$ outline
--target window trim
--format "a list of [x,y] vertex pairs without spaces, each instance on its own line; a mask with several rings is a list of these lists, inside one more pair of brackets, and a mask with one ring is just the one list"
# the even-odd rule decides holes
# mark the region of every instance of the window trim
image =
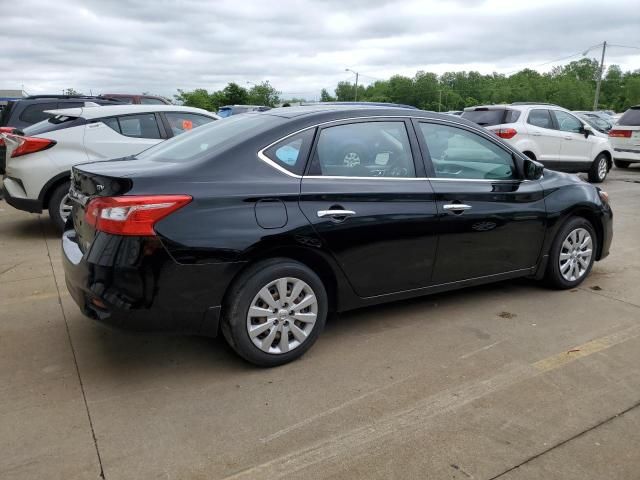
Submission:
[[583,135],[583,132],[567,131],[560,129],[560,122],[556,116],[556,112],[561,112],[568,115],[578,121],[581,126],[581,129],[584,129],[585,122],[576,116],[569,112],[562,110],[554,109],[550,109],[550,112],[553,112],[552,117],[557,128],[557,131],[562,132],[565,134],[576,134]]
[[[489,140],[505,150],[505,146],[495,141],[490,135],[488,131],[482,128],[463,124],[448,119],[410,115],[387,115],[385,116],[367,116],[351,117],[343,119],[336,119],[317,123],[299,129],[282,137],[262,148],[256,154],[259,159],[289,177],[300,179],[305,178],[334,180],[339,179],[374,180],[389,180],[412,181],[418,180],[437,181],[448,181],[446,179],[430,176],[428,170],[421,176],[411,178],[391,177],[351,177],[305,176],[293,174],[272,161],[265,155],[264,151],[282,140],[306,130],[353,120],[388,119],[403,119],[412,123],[414,128],[413,133],[410,133],[410,141],[415,141],[424,164],[425,158],[422,148],[422,141],[415,132],[416,123],[421,122],[434,123],[459,127],[475,133]],[[448,179],[453,181],[466,182],[484,182],[497,183],[532,182],[540,180],[530,180],[522,178],[522,173],[518,167],[520,179],[506,180],[476,179]],[[523,161],[527,159],[523,154],[507,146],[506,151]]]

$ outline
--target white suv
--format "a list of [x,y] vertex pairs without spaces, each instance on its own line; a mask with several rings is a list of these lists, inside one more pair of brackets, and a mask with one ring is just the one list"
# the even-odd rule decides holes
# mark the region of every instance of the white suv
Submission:
[[530,158],[537,160],[550,169],[574,173],[587,172],[591,182],[598,183],[603,181],[611,167],[614,152],[607,135],[594,129],[586,122],[565,109],[556,105],[519,102],[508,105],[491,105],[466,108],[461,117],[481,125],[507,141]]
[[640,163],[640,104],[630,108],[621,116],[617,123],[609,133],[610,140],[614,148],[614,162],[616,167],[621,168],[626,168],[632,163]]
[[68,197],[70,171],[72,166],[80,163],[118,158],[134,155],[166,139],[219,118],[217,115],[202,109],[169,105],[120,105],[77,108],[48,111],[50,118],[26,128],[22,131],[14,130],[12,134],[3,133],[0,138],[6,146],[6,153],[0,155],[0,173],[4,174],[3,185],[5,201],[16,208],[36,213],[48,208],[50,217],[58,227],[62,228],[71,209]]

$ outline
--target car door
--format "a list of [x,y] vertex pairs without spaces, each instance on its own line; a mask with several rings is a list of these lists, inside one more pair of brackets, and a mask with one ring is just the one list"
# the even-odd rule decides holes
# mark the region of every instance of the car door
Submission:
[[429,285],[435,258],[437,213],[432,189],[424,174],[424,165],[413,158],[419,150],[408,120],[376,118],[358,121],[346,121],[319,128],[307,171],[301,183],[300,207],[325,246],[332,254],[359,296],[368,297],[420,288]]
[[511,151],[485,134],[457,125],[415,120],[415,125],[425,158],[432,188],[435,193],[439,219],[439,235],[437,256],[433,273],[433,284],[440,284],[499,274],[523,272],[536,265],[541,251],[545,230],[545,206],[540,181],[522,181]]
[[544,162],[557,162],[559,159],[562,140],[563,135],[555,127],[550,111],[547,109],[533,109],[529,111],[526,122],[527,124],[526,128],[529,136],[538,147],[537,160]]
[[162,141],[166,136],[164,127],[155,113],[140,113],[99,119],[86,125],[84,137],[84,144],[90,160],[99,160],[123,157],[136,154]]
[[593,144],[589,137],[584,135],[584,123],[576,117],[567,112],[560,110],[552,110],[552,113],[555,117],[559,129],[563,137],[561,145],[560,157],[564,164],[564,169],[571,170],[587,167],[594,159],[590,157]]

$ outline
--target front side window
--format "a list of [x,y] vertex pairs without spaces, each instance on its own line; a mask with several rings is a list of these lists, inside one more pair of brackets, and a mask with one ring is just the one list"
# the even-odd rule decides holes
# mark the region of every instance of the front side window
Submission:
[[436,178],[471,179],[506,180],[517,178],[517,174],[512,156],[509,152],[481,136],[460,128],[443,125],[427,123],[420,123],[420,129],[428,149]]
[[118,117],[121,133],[126,136],[140,138],[157,139],[161,138],[155,115],[152,113],[147,114],[137,114]]
[[415,177],[415,168],[405,123],[401,121],[381,121],[379,122],[364,122],[325,128],[320,132],[310,174],[312,175],[358,177]]
[[545,109],[535,109],[530,111],[527,122],[528,123],[534,126],[547,129],[554,129],[553,123],[550,114],[549,110]]
[[268,148],[264,153],[268,158],[283,168],[295,174],[300,175],[304,172],[305,165],[307,156],[313,139],[314,129],[310,129],[287,138]]
[[214,118],[192,113],[178,112],[166,112],[165,115],[174,136],[183,133],[199,126],[210,122],[214,120]]
[[583,128],[583,123],[575,117],[565,112],[555,110],[554,114],[560,130],[562,131],[576,133],[581,133]]

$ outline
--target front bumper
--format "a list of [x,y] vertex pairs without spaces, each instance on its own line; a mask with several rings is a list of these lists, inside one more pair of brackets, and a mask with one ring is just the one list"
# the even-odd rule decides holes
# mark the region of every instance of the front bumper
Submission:
[[168,332],[212,336],[217,336],[222,301],[225,290],[233,275],[242,265],[233,263],[194,265],[177,264],[168,254],[157,237],[130,237],[110,235],[99,232],[86,252],[81,250],[74,230],[67,230],[62,237],[63,262],[67,287],[72,297],[85,315],[102,323],[127,330]]
[[42,213],[42,201],[39,199],[32,199],[27,197],[23,187],[18,181],[10,177],[5,177],[3,180],[2,191],[5,201],[10,205],[17,209],[33,213]]
[[613,213],[611,207],[607,204],[605,209],[604,207],[601,217],[602,233],[602,248],[600,249],[600,253],[596,260],[600,260],[608,256],[609,254],[613,236]]

